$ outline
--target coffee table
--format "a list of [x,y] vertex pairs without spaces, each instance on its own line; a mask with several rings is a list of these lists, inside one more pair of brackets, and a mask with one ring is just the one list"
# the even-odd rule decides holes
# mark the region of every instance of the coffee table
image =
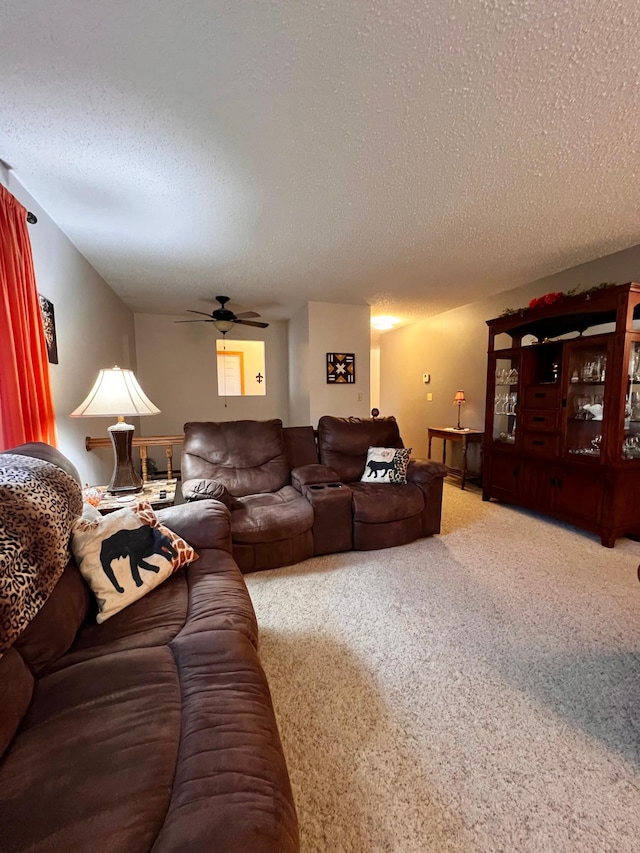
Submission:
[[154,510],[173,505],[175,501],[175,496],[177,484],[176,478],[168,480],[156,480],[145,483],[141,492],[118,496],[108,494],[106,486],[97,487],[103,489],[103,497],[97,508],[100,513],[104,515],[134,504],[140,501],[148,501]]

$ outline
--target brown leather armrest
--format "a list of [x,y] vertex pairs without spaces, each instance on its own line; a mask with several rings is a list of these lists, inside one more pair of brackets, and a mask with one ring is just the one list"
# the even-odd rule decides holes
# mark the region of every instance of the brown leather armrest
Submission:
[[293,486],[302,493],[304,486],[312,484],[319,484],[333,482],[339,482],[339,478],[336,472],[328,466],[317,463],[298,467],[293,469],[291,473],[291,481]]
[[158,519],[161,523],[180,536],[196,550],[211,548],[218,548],[231,552],[231,534],[230,511],[219,501],[209,499],[187,504],[183,504],[158,510],[156,514]]
[[428,488],[433,480],[438,478],[442,479],[446,476],[447,470],[446,466],[442,463],[421,459],[411,459],[409,463],[407,471],[407,481],[416,485],[424,489]]
[[227,489],[220,481],[214,479],[200,478],[196,478],[185,481],[182,485],[182,494],[187,501],[195,501],[205,499],[212,499],[220,501],[231,510],[243,506]]

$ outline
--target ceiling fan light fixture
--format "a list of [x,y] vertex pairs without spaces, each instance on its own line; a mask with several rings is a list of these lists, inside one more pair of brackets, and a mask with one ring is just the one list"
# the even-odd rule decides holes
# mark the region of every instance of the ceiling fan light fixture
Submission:
[[233,328],[234,322],[230,320],[214,320],[214,325],[217,330],[224,334],[225,334]]

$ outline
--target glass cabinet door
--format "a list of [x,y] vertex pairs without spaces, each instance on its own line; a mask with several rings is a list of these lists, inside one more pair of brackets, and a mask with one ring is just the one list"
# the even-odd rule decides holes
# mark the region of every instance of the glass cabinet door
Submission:
[[630,347],[628,374],[627,391],[624,402],[624,427],[622,453],[622,459],[635,459],[640,458],[640,341],[632,341]]
[[518,396],[519,368],[519,357],[510,355],[502,357],[497,356],[495,362],[495,388],[493,406],[493,422],[492,437],[495,442],[511,445],[515,444]]
[[607,342],[585,344],[581,342],[580,346],[568,346],[568,381],[566,409],[565,454],[575,456],[599,458],[601,453],[604,407],[604,396],[607,365]]

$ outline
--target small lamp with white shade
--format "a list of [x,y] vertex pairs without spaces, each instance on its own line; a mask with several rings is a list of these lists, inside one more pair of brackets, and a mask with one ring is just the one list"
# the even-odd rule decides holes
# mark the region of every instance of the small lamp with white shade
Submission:
[[113,475],[107,490],[113,494],[123,494],[142,491],[142,481],[133,468],[131,452],[134,426],[124,421],[125,416],[142,416],[159,414],[160,410],[145,395],[132,371],[115,366],[110,369],[102,369],[86,399],[71,413],[70,417],[117,417],[117,423],[108,428],[114,450],[115,462]]

